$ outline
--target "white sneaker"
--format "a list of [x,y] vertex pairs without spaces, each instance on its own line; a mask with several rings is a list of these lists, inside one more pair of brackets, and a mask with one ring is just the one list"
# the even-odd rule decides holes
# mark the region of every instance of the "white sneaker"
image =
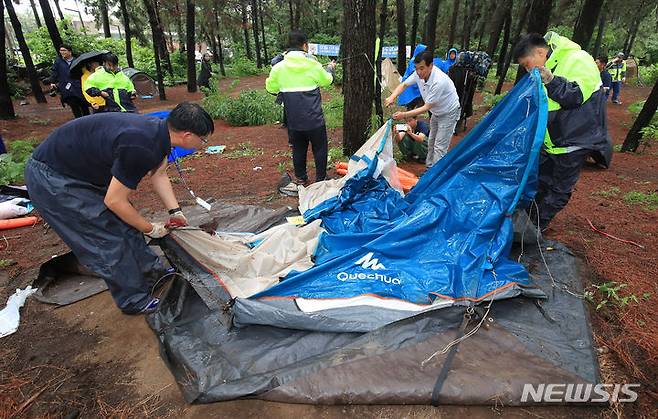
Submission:
[[279,188],[279,192],[282,194],[289,196],[298,196],[299,190],[302,185],[300,185],[294,182],[290,182],[290,183],[284,186]]

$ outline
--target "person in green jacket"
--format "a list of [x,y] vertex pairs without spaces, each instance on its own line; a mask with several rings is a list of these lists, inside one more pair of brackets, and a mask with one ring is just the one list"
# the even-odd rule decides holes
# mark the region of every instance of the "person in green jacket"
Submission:
[[594,153],[604,153],[608,148],[605,97],[598,68],[593,58],[577,44],[567,38],[550,31],[544,37],[535,33],[528,34],[515,46],[514,59],[529,72],[537,67],[548,97],[548,123],[539,165],[539,177],[535,199],[536,207],[531,208],[530,215],[533,222],[538,222],[541,230],[545,230],[553,218],[568,202],[586,159]]
[[288,184],[278,189],[281,193],[293,196],[297,194],[300,185],[308,185],[309,181],[306,168],[306,159],[309,142],[314,155],[316,176],[315,182],[325,180],[328,152],[328,142],[325,121],[321,105],[320,87],[328,87],[334,80],[335,61],[331,62],[325,69],[308,51],[308,40],[304,33],[298,30],[289,32],[289,48],[283,55],[283,59],[273,66],[266,81],[266,90],[270,93],[276,95],[281,93],[287,123],[289,142],[292,146],[294,172],[295,178]]
[[137,110],[132,100],[136,97],[136,94],[134,86],[130,79],[119,69],[118,62],[118,57],[112,53],[108,53],[103,58],[103,66],[96,69],[94,73],[87,78],[86,83],[85,92],[90,96],[102,96],[105,100],[106,104],[104,110],[106,112],[136,112]]

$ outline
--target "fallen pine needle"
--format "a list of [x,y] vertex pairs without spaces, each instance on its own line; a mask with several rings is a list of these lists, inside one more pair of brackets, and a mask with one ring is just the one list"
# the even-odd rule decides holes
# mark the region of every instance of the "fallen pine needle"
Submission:
[[635,242],[628,240],[622,239],[602,231],[596,228],[589,219],[586,218],[586,219],[590,226],[594,231],[607,237],[618,241],[636,246],[643,249],[645,248],[644,246]]

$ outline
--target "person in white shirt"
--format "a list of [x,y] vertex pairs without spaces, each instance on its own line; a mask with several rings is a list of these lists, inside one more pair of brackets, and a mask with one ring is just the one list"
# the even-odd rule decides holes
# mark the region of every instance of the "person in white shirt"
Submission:
[[454,84],[450,78],[433,64],[433,57],[431,52],[425,51],[414,58],[416,71],[393,91],[384,103],[387,107],[394,103],[395,99],[409,86],[417,84],[425,104],[420,107],[404,112],[395,112],[392,117],[397,120],[421,114],[428,111],[431,113],[430,126],[430,132],[428,142],[428,152],[425,165],[430,168],[447,153],[454,130],[460,115],[460,102]]

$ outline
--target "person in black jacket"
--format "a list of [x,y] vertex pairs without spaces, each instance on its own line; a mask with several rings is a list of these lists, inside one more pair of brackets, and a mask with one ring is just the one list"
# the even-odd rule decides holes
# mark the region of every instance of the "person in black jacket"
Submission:
[[212,76],[211,57],[209,53],[204,53],[202,59],[201,64],[201,68],[198,76],[197,83],[199,87],[203,87],[208,88],[210,87],[210,79]]
[[62,104],[67,104],[71,109],[76,119],[85,115],[89,115],[89,103],[84,99],[81,87],[81,80],[78,78],[70,78],[70,66],[74,58],[71,46],[63,44],[59,49],[59,56],[56,58],[52,68],[50,80],[52,89],[58,89],[60,93]]

